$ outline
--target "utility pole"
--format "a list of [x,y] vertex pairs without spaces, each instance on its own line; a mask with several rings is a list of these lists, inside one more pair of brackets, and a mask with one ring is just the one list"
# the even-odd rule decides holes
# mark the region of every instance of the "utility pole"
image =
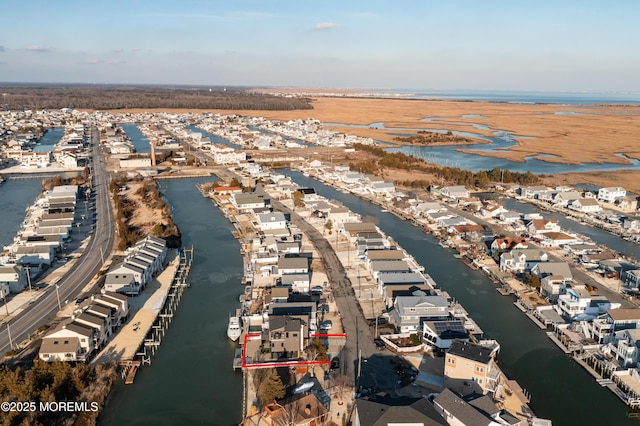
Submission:
[[10,349],[13,350],[13,345],[12,340],[9,323],[10,319],[9,316],[9,312],[6,297],[6,295],[3,291],[3,297],[6,311],[7,319],[7,331],[10,345]]
[[58,284],[55,284],[55,285],[57,300],[59,306],[59,310],[61,310],[61,304],[59,294],[59,290],[58,292],[59,287]]
[[29,288],[30,293],[32,290],[30,274],[30,267],[26,265],[27,277]]

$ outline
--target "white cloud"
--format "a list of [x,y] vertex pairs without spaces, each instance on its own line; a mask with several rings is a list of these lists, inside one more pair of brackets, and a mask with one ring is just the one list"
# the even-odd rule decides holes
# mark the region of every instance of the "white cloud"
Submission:
[[25,46],[25,50],[35,52],[48,52],[52,51],[52,48],[50,47],[41,46],[37,45],[30,45],[26,47]]
[[314,28],[316,30],[326,30],[338,28],[340,27],[340,25],[336,23],[332,22],[323,22],[315,25]]

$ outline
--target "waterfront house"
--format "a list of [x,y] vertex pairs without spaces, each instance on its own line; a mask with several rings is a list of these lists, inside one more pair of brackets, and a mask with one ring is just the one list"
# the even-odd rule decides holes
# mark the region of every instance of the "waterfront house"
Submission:
[[[287,226],[287,222],[285,217],[283,213],[279,212],[275,212],[271,213],[265,213],[257,215],[257,224],[259,229],[263,231],[272,230],[281,230],[285,231]],[[288,231],[285,232],[288,234]]]
[[527,223],[527,230],[530,234],[535,236],[549,232],[561,232],[561,227],[556,219],[549,218],[547,219],[536,219],[532,220]]
[[241,212],[247,212],[253,209],[257,208],[261,208],[265,207],[265,199],[261,196],[255,195],[251,193],[235,193],[230,199],[232,203],[237,210]]
[[109,334],[113,333],[114,329],[116,328],[116,324],[112,323],[112,314],[111,310],[105,306],[99,305],[94,303],[90,303],[81,309],[81,311],[85,312],[98,317],[102,318],[104,323],[106,326]]
[[110,325],[104,317],[95,315],[90,312],[85,311],[78,315],[74,314],[72,318],[75,323],[88,327],[95,329],[97,332],[97,347],[99,348],[108,339],[111,334],[111,329]]
[[528,249],[528,243],[527,239],[523,238],[497,238],[492,241],[490,248],[492,255],[497,252],[510,251],[516,249]]
[[301,195],[302,193],[302,198],[305,203],[315,201],[319,200],[319,196],[316,192],[314,188],[298,188],[297,190]]
[[621,366],[624,368],[638,367],[640,347],[640,329],[626,329],[613,333],[613,340],[602,348],[603,353],[614,356]]
[[383,249],[388,246],[388,244],[384,236],[378,232],[358,232],[356,239],[356,250],[359,256],[363,255],[369,250],[374,250]]
[[449,316],[449,305],[446,299],[441,296],[425,296],[399,296],[395,298],[393,310],[390,317],[391,322],[395,325],[399,333],[408,333],[417,332],[420,327],[422,322],[426,320],[446,320]]
[[503,253],[500,256],[500,270],[516,273],[530,272],[531,269],[535,264],[548,261],[548,255],[545,251],[537,249],[516,249]]
[[34,247],[20,246],[17,248],[15,253],[16,263],[23,265],[30,265],[39,267],[51,265],[54,258],[54,247],[46,245],[48,246],[32,246]]
[[315,394],[310,393],[303,395],[294,395],[287,399],[278,402],[274,401],[266,405],[262,411],[250,416],[246,417],[241,424],[243,426],[314,426],[327,424],[329,417],[328,409],[320,402]]
[[607,187],[598,189],[597,200],[609,203],[614,203],[619,199],[626,196],[626,190],[621,187]]
[[275,315],[269,315],[269,322],[268,345],[272,359],[297,359],[302,356],[309,331],[307,322],[299,318],[285,315],[281,316]]
[[433,402],[436,411],[446,420],[448,425],[463,426],[494,426],[515,425],[522,426],[528,424],[520,421],[508,412],[502,413],[489,398],[478,402],[470,401],[463,397],[461,393],[454,392],[446,387],[442,392],[438,393]]
[[576,243],[580,243],[582,240],[576,236],[569,235],[565,233],[561,232],[547,232],[540,235],[541,242],[540,242],[542,246],[551,247],[560,247],[564,245],[568,245]]
[[403,260],[408,257],[404,250],[398,250],[388,248],[390,249],[374,250],[370,250],[365,253],[365,266],[370,270],[370,263],[374,261],[385,260],[391,261],[396,260]]
[[317,303],[313,301],[309,301],[309,296],[304,296],[308,301],[292,301],[296,295],[291,293],[287,302],[271,303],[268,308],[268,317],[275,316],[287,316],[299,318],[303,320],[307,324],[310,331],[314,331],[317,330]]
[[3,296],[5,291],[7,296],[10,293],[17,294],[24,290],[28,284],[27,269],[20,265],[14,264],[9,264],[5,265],[0,265],[0,286],[4,287]]
[[434,213],[446,210],[446,208],[440,204],[436,202],[422,202],[412,206],[412,209],[415,214],[423,216],[429,213]]
[[111,311],[111,324],[115,327],[121,326],[129,315],[129,307],[128,298],[125,296],[117,293],[105,291],[107,292],[91,297],[91,303],[105,307]]
[[445,197],[453,199],[460,198],[468,198],[470,194],[468,189],[463,186],[457,185],[459,186],[448,186],[440,188],[440,193]]
[[628,270],[624,272],[623,277],[623,282],[625,287],[632,290],[636,291],[640,291],[640,269],[631,269],[633,270]]
[[213,188],[213,192],[222,195],[231,195],[238,194],[242,193],[242,188],[239,186],[219,186]]
[[640,217],[638,216],[632,216],[630,217],[625,217],[623,223],[623,227],[624,229],[635,233],[640,232]]
[[602,209],[597,200],[590,198],[579,198],[572,201],[567,205],[569,209],[578,211],[582,213],[588,214],[598,212]]
[[548,298],[551,303],[556,303],[559,296],[566,293],[567,284],[563,276],[548,275],[541,279],[540,293],[544,297]]
[[354,221],[355,217],[350,210],[345,207],[339,206],[337,207],[331,207],[327,215],[327,220],[331,220],[333,224],[335,224]]
[[374,280],[377,280],[379,273],[384,272],[411,272],[407,261],[401,260],[375,260],[368,263],[368,268]]
[[355,407],[353,417],[353,426],[360,426],[417,425],[424,426],[433,426],[448,425],[445,419],[437,412],[432,404],[424,397],[419,398],[401,397],[392,398],[387,395],[382,396],[377,395],[367,398],[359,398],[355,400]]
[[552,197],[551,202],[554,206],[561,207],[566,207],[572,202],[580,198],[581,198],[581,194],[576,191],[562,191],[555,193]]
[[469,335],[465,327],[464,321],[460,319],[451,319],[449,320],[421,321],[421,328],[422,342],[433,351],[440,353],[451,347],[454,341],[468,339]]
[[592,321],[585,323],[584,331],[586,336],[594,340],[600,344],[605,344],[613,341],[614,333],[624,330],[631,329],[640,329],[640,308],[618,308],[616,309],[610,309],[605,313],[600,315]]
[[572,321],[579,321],[593,319],[611,309],[616,309],[620,307],[620,303],[609,302],[604,296],[592,296],[583,284],[582,286],[574,286],[567,288],[566,293],[558,296],[557,304],[555,306],[557,312],[566,319]]
[[616,202],[619,208],[628,211],[634,211],[638,209],[638,197],[636,196],[632,196],[626,195],[628,196],[620,197]]
[[503,212],[502,212],[498,215],[497,216],[502,223],[507,224],[513,224],[521,220],[521,216],[520,213],[512,211],[505,211]]
[[394,184],[390,182],[374,182],[370,184],[371,191],[376,195],[380,195],[387,196],[391,195],[395,193],[396,189]]
[[548,191],[549,188],[548,188],[544,186],[530,186],[526,187],[520,187],[519,191],[519,195],[525,198],[533,199],[538,198],[539,193]]
[[445,367],[444,371],[446,387],[457,391],[461,394],[467,395],[472,393],[481,394],[494,394],[501,372],[497,366],[495,359],[497,351],[497,347],[488,347],[462,340],[455,340],[445,355]]
[[360,232],[378,232],[378,229],[375,224],[367,222],[346,222],[341,224],[338,228],[343,233],[352,238],[356,237]]
[[282,275],[281,280],[281,285],[287,288],[290,288],[292,292],[297,293],[308,293],[310,289],[310,275],[307,273],[298,274],[294,273],[292,274],[286,274]]
[[134,279],[138,286],[139,286],[143,289],[145,288],[151,278],[150,271],[134,264],[133,264],[126,261],[118,265],[115,265],[114,268],[107,272],[107,274],[111,274],[120,275],[129,274],[133,275]]
[[482,216],[487,217],[497,217],[501,214],[509,211],[501,205],[493,203],[487,203],[482,207],[481,212]]
[[561,280],[565,284],[569,284],[573,280],[573,276],[570,269],[569,265],[565,262],[542,262],[538,263],[531,268],[531,274],[537,275],[540,280],[550,276],[553,276],[555,280]]
[[[425,284],[428,282],[420,272],[407,272],[403,273],[393,272],[380,272],[377,279],[378,291],[382,294],[384,293],[386,287],[398,285],[415,285],[420,286]],[[392,301],[388,301],[387,306],[391,305]]]
[[309,266],[310,262],[310,257],[300,256],[298,257],[279,257],[277,263],[278,273],[282,275],[289,274],[308,274],[310,270]]
[[81,362],[86,361],[88,357],[98,348],[98,330],[72,321],[62,323],[51,332],[43,337],[39,353],[39,358],[48,362],[58,361]]
[[139,283],[137,283],[132,273],[111,271],[105,277],[104,289],[107,291],[120,293],[122,294],[135,296],[140,294],[142,287]]

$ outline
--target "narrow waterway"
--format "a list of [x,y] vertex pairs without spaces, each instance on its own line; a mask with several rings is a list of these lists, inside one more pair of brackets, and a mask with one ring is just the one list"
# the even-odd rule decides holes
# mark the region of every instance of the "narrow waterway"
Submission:
[[0,207],[2,211],[0,215],[0,252],[2,247],[11,243],[19,230],[26,214],[26,208],[32,205],[37,196],[42,192],[42,179],[7,179],[4,184],[0,184]]
[[582,224],[561,214],[545,211],[532,204],[518,201],[511,198],[506,198],[501,201],[505,208],[523,213],[539,213],[548,218],[556,219],[562,228],[586,236],[598,244],[606,246],[622,254],[634,257],[640,260],[640,245],[623,239],[604,230],[591,226]]
[[578,424],[601,425],[636,425],[640,422],[626,417],[627,407],[609,391],[599,386],[591,376],[555,346],[540,329],[513,305],[514,298],[501,296],[495,289],[495,285],[481,272],[472,270],[453,257],[452,252],[440,247],[435,240],[407,221],[402,221],[392,214],[382,212],[379,207],[352,195],[342,193],[311,178],[304,177],[301,173],[287,170],[283,172],[297,183],[306,186],[314,187],[318,193],[328,198],[338,200],[354,212],[376,218],[382,231],[389,235],[422,264],[440,287],[461,303],[485,332],[485,337],[498,340],[501,346],[499,365],[508,377],[514,379],[532,395],[531,407],[539,417],[551,419],[554,425],[574,425]]
[[135,148],[137,153],[146,153],[150,152],[150,141],[138,128],[137,124],[133,123],[121,123],[120,125],[124,131],[130,139]]
[[195,125],[189,125],[185,128],[193,132],[200,133],[205,137],[209,138],[213,144],[221,144],[226,145],[235,149],[244,149],[244,147],[236,144],[224,138],[204,130],[200,128]]
[[162,180],[161,187],[172,208],[175,221],[182,230],[184,247],[195,247],[195,257],[189,280],[191,287],[186,290],[173,321],[151,365],[141,368],[133,385],[125,386],[120,380],[111,394],[99,423],[105,425],[191,425],[212,424],[223,425],[238,424],[241,419],[242,375],[232,370],[234,349],[226,335],[229,314],[239,306],[238,297],[243,290],[240,284],[243,270],[239,244],[232,236],[232,226],[214,205],[197,191],[195,184],[214,180],[212,178]]
[[65,129],[60,127],[57,127],[48,129],[38,142],[38,144],[34,147],[33,152],[49,152],[53,150],[55,146],[61,139],[64,135]]

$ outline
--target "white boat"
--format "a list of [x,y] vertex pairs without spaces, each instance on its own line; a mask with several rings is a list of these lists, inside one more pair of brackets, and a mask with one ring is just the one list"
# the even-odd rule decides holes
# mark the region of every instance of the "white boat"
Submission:
[[230,316],[227,331],[228,338],[235,342],[238,340],[241,334],[242,330],[240,323],[240,318],[237,316]]

